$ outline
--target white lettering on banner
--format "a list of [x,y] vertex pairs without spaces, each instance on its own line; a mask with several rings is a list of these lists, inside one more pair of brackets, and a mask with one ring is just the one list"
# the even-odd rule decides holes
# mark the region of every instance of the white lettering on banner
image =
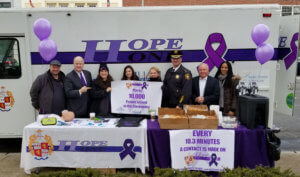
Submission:
[[185,168],[189,170],[215,171],[220,171],[226,168],[232,169],[234,166],[234,138],[235,134],[234,130],[170,130],[170,144],[171,150],[172,168],[183,170]]
[[158,108],[161,106],[162,92],[161,90],[162,82],[153,82],[133,81],[113,81],[112,84],[111,103],[112,113],[138,114],[142,114],[146,115],[150,114],[150,111],[154,111],[158,114]]

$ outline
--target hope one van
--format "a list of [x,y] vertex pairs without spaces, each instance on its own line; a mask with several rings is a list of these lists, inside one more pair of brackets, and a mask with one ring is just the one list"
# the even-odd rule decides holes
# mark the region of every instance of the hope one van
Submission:
[[[85,8],[75,9],[71,8],[49,9],[0,9],[0,16],[0,138],[9,138],[22,137],[23,126],[35,121],[36,113],[31,105],[29,90],[34,79],[49,68],[48,62],[41,57],[38,51],[39,40],[33,32],[33,23],[40,18],[45,18],[50,21],[52,28],[51,38],[58,45],[58,52],[55,58],[62,62],[62,71],[68,73],[73,69],[72,62],[74,57],[79,55],[85,58],[85,68],[93,73],[93,78],[96,78],[99,63],[104,62],[108,63],[111,74],[116,81],[121,78],[124,66],[131,64],[141,79],[146,79],[150,66],[157,66],[161,71],[162,78],[171,64],[168,58],[168,52],[176,49],[183,51],[183,65],[192,71],[193,76],[197,76],[196,66],[201,62],[208,60],[214,65],[214,59],[232,61],[234,74],[240,75],[245,83],[256,82],[259,88],[259,94],[267,96],[270,100],[269,126],[272,126],[274,110],[288,114],[292,113],[297,53],[297,40],[292,37],[299,32],[299,19],[295,17],[282,17],[280,5],[246,5],[212,6],[142,7],[110,8]],[[267,42],[275,48],[275,54],[272,60],[262,65],[255,58],[256,45],[251,38],[251,31],[256,24],[266,24],[270,29],[270,34]],[[287,57],[292,59],[288,68],[285,62]],[[214,75],[217,67],[213,67],[210,74]],[[217,37],[217,41],[211,39]]]

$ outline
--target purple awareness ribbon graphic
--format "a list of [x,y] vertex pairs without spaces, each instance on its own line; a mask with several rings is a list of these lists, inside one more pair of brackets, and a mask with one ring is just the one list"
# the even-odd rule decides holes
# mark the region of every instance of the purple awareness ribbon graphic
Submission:
[[145,82],[143,82],[142,91],[144,88],[147,89],[147,85],[149,85]]
[[296,59],[297,57],[297,47],[295,43],[298,39],[298,37],[299,33],[295,33],[293,36],[290,44],[291,48],[291,53],[287,56],[286,57],[284,60],[286,68],[287,69],[291,66]]
[[217,157],[217,156],[214,152],[211,156],[211,161],[209,162],[209,166],[212,166],[210,165],[215,164],[217,167],[218,165],[217,161],[216,163]]
[[133,158],[131,159],[135,159],[136,154],[137,153],[133,152],[134,144],[132,139],[126,139],[123,144],[123,147],[124,149],[119,155],[122,161],[127,155],[129,155]]
[[[227,47],[223,36],[221,33],[212,33],[214,34],[210,34],[208,38],[205,46],[205,50],[207,57],[204,63],[208,64],[209,68],[210,71],[214,66],[219,67],[224,61],[222,58],[222,57],[225,52]],[[213,42],[214,43],[218,43],[216,42],[221,43],[215,51],[212,47]]]

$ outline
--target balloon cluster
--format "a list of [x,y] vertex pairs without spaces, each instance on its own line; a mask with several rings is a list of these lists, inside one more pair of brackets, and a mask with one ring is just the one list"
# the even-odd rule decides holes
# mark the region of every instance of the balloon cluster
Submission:
[[255,52],[256,59],[260,62],[261,65],[272,59],[272,58],[274,54],[274,49],[272,45],[267,43],[263,43],[268,39],[270,31],[267,25],[263,24],[257,24],[252,30],[251,35],[252,39],[257,46],[258,46]]
[[57,46],[55,42],[51,39],[49,37],[51,33],[52,29],[50,22],[46,19],[42,18],[38,18],[34,23],[33,27],[35,35],[39,38],[40,42],[39,46],[39,50],[40,54],[45,61],[49,61],[55,57],[57,53]]

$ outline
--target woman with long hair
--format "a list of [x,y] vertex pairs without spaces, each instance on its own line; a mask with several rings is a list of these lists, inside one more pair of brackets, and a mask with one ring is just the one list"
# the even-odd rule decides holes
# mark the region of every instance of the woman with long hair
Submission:
[[91,94],[92,99],[91,112],[95,112],[97,116],[98,115],[110,115],[111,111],[110,101],[111,89],[111,83],[113,80],[113,79],[109,73],[109,69],[106,64],[100,64],[97,78],[93,81],[92,85]]
[[223,115],[230,116],[236,116],[237,114],[237,99],[238,95],[236,91],[236,88],[241,78],[240,76],[236,76],[234,75],[232,70],[232,66],[228,61],[224,61],[220,66],[215,76],[215,78],[219,80],[220,91],[219,104],[221,111],[223,111]]
[[134,80],[138,81],[139,79],[137,75],[136,75],[132,66],[131,65],[127,65],[124,69],[122,79],[120,80]]

